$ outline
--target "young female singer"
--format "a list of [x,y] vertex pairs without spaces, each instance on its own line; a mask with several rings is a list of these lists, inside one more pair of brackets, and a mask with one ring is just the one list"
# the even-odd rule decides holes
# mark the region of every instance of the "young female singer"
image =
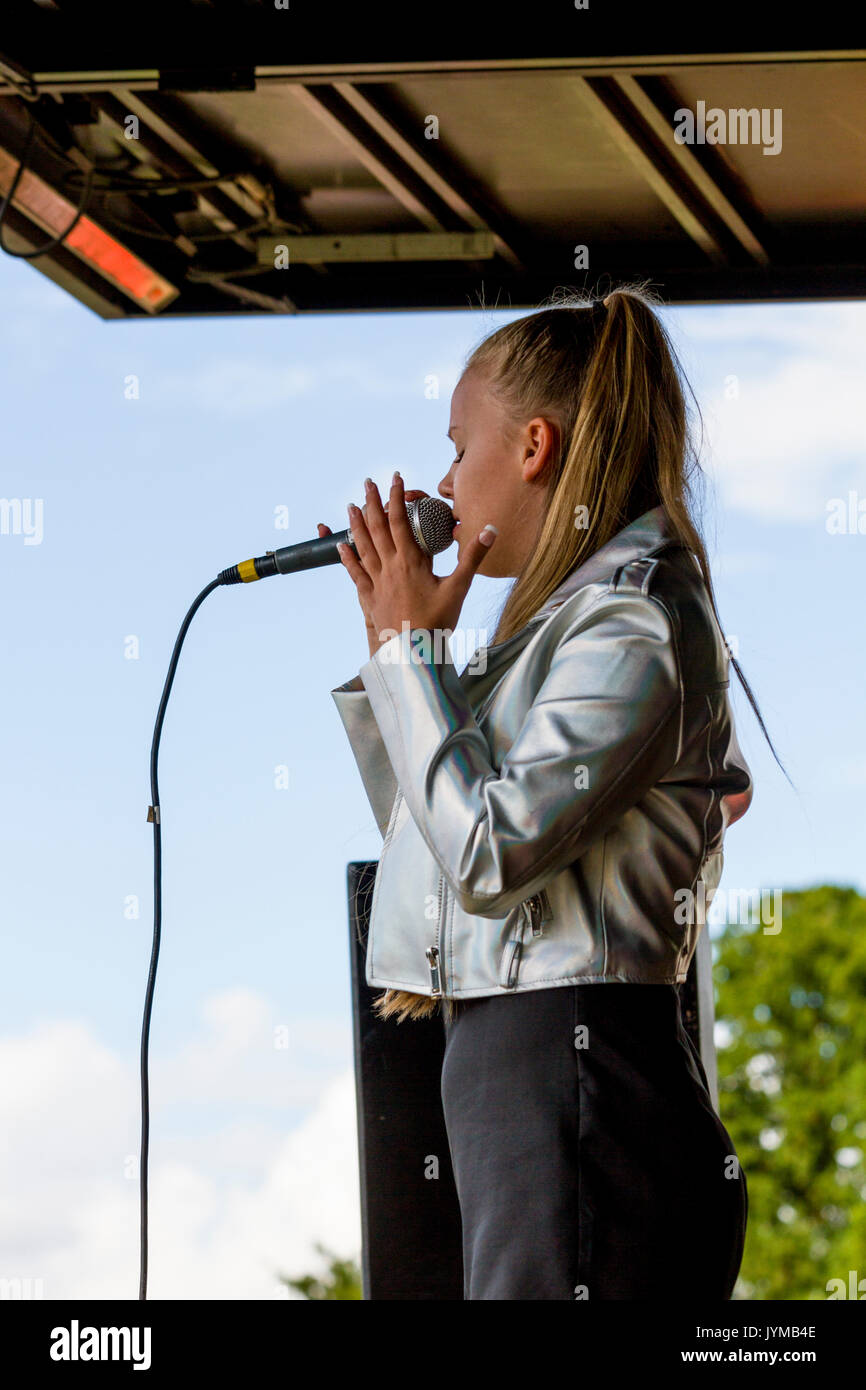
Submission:
[[[368,479],[365,507],[348,511],[353,543],[340,553],[364,615],[371,657],[355,678],[333,691],[384,840],[372,906],[366,970],[382,1018],[421,1019],[441,1009],[446,1038],[441,1093],[462,1218],[465,1298],[490,1300],[730,1298],[742,1257],[749,1197],[733,1141],[713,1108],[702,1063],[681,1021],[679,993],[722,870],[724,833],[749,807],[753,781],[737,742],[728,691],[730,660],[765,731],[756,702],[722,635],[704,546],[692,514],[691,473],[696,469],[678,361],[648,295],[625,287],[596,302],[563,301],[502,326],[474,349],[452,397],[449,435],[457,452],[438,492],[453,503],[459,558],[453,573],[438,577],[407,523],[403,480],[395,473],[386,508]],[[480,649],[458,677],[444,633],[453,632],[474,574],[514,578],[491,644]]]

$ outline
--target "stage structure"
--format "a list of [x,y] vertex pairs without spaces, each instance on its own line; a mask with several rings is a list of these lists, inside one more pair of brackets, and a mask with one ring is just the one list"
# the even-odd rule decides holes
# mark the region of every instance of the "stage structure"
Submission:
[[[1,230],[7,250],[28,253],[55,241],[31,265],[104,319],[534,307],[559,286],[604,288],[605,280],[647,279],[672,304],[848,299],[866,294],[866,57],[858,8],[825,2],[819,9],[740,7],[696,20],[672,8],[536,4],[526,25],[492,22],[489,10],[441,0],[428,24],[403,7],[378,15],[359,5],[316,6],[268,0],[154,0],[139,14],[75,0],[6,0],[0,44],[0,200],[14,188]],[[383,1024],[373,1018],[363,971],[367,916],[376,864],[347,866],[364,1238],[365,1298],[462,1298],[458,1209],[438,1091],[443,1034],[439,1023]],[[704,928],[681,996],[685,1024],[699,1049],[717,1106],[710,940]],[[439,1177],[419,1179],[418,1153],[436,1159]]]

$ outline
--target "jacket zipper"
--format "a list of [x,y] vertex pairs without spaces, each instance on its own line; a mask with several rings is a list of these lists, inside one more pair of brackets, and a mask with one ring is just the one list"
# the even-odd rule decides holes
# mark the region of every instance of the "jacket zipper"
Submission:
[[432,997],[441,997],[443,993],[444,980],[439,947],[443,908],[444,884],[444,878],[440,873],[438,881],[438,904],[437,921],[434,944],[428,947],[425,952],[430,969]]
[[439,950],[437,945],[431,945],[426,950],[426,954],[429,964],[432,988],[431,993],[431,997],[441,997],[442,993],[441,982],[441,974],[439,960]]

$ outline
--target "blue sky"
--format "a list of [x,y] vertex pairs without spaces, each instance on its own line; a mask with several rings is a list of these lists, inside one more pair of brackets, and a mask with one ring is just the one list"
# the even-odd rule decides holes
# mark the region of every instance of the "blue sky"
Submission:
[[[146,820],[153,723],[178,626],[195,595],[227,564],[314,535],[319,519],[340,530],[368,472],[385,489],[396,466],[409,486],[435,492],[450,463],[449,402],[466,354],[488,330],[525,311],[102,322],[24,263],[0,257],[4,497],[42,499],[42,538],[0,534],[6,679],[3,684],[4,969],[0,975],[0,1120],[18,1139],[1,1161],[0,1272],[45,1278],[47,1297],[137,1295],[138,1043],[152,928],[152,831]],[[357,1251],[357,1207],[345,878],[347,861],[377,858],[381,842],[330,693],[368,659],[362,617],[349,575],[340,566],[212,593],[193,621],[181,658],[162,736],[163,936],[152,1029],[151,1297],[273,1297],[275,1267],[300,1272],[316,1265],[311,1240]],[[709,553],[723,622],[797,792],[783,779],[736,679],[731,683],[739,736],[757,786],[751,810],[728,834],[723,888],[789,889],[826,881],[865,887],[862,593],[866,534],[828,534],[827,503],[853,491],[864,506],[864,305],[694,307],[664,311],[705,418]],[[460,625],[491,632],[506,582],[476,579]],[[454,567],[452,550],[435,561],[438,573]]]

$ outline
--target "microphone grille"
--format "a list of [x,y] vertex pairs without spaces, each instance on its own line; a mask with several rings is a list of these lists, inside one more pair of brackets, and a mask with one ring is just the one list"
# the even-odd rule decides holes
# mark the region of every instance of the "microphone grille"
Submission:
[[452,532],[454,525],[454,519],[451,507],[441,498],[427,497],[413,500],[406,503],[408,518],[417,542],[428,554],[435,555],[447,549],[453,542]]

